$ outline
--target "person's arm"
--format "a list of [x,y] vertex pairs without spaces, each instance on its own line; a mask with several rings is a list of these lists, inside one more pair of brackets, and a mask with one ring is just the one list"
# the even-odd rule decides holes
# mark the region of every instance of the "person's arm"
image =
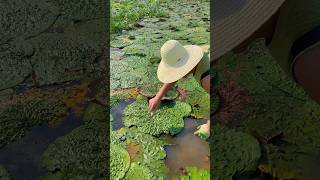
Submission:
[[302,85],[305,90],[313,99],[319,103],[320,103],[320,47],[316,47],[309,50],[302,55],[296,60],[294,68],[295,76],[298,82]]
[[163,86],[161,87],[156,95],[156,96],[149,100],[149,111],[151,112],[155,111],[161,101],[162,97],[174,86],[175,82],[171,83],[167,83],[163,84]]

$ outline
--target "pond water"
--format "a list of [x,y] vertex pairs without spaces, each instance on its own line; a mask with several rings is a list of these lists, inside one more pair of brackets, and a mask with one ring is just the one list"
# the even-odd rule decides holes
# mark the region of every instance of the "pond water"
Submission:
[[168,176],[170,180],[177,175],[183,175],[186,167],[191,166],[196,167],[201,169],[205,169],[210,170],[210,149],[209,145],[206,141],[201,139],[193,134],[195,131],[197,126],[201,125],[206,123],[206,120],[199,120],[188,118],[185,121],[185,126],[182,132],[181,132],[175,136],[164,136],[163,139],[171,145],[166,146],[165,148],[167,155],[165,162],[169,169],[169,173]]
[[11,174],[12,180],[33,180],[37,179],[45,173],[39,166],[40,164],[41,156],[48,146],[50,144],[59,137],[63,136],[83,124],[83,121],[73,116],[69,116],[60,124],[56,127],[52,127],[47,123],[31,128],[24,137],[20,140],[16,142],[10,144],[1,149],[0,150],[0,162],[9,172]]
[[[167,135],[159,137],[171,145],[165,146],[167,156],[165,162],[169,170],[166,178],[171,179],[176,176],[183,175],[186,167],[191,166],[209,170],[210,168],[210,148],[208,143],[193,134],[197,126],[206,123],[206,120],[198,120],[190,118],[185,118],[185,126],[182,132],[174,136]],[[121,102],[116,106],[111,109],[111,113],[114,119],[113,127],[114,131],[123,127],[122,120],[122,113],[126,106],[134,102],[134,99],[129,99],[131,100]]]

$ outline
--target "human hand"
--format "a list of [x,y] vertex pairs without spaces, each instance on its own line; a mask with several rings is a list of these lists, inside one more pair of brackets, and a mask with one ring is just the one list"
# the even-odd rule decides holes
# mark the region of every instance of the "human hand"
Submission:
[[155,97],[149,100],[149,112],[154,112],[157,108],[161,101],[156,95]]

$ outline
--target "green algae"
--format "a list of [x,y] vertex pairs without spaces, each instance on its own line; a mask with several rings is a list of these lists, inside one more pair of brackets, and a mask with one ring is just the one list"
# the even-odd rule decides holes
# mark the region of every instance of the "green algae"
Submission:
[[3,180],[10,180],[11,179],[10,176],[9,172],[6,170],[6,168],[1,165],[0,166],[0,179]]
[[110,153],[110,158],[111,156],[110,163],[110,168],[111,166],[110,173],[110,178],[113,179],[122,179],[125,175],[129,168],[130,164],[130,157],[128,153],[125,149],[120,146],[115,144],[111,144]]
[[40,124],[44,122],[55,122],[59,120],[61,115],[66,111],[62,102],[58,100],[47,99],[43,99],[39,97],[39,98],[30,99],[24,100],[19,100],[11,105],[5,106],[6,107],[1,107],[0,112],[0,121],[1,125],[0,129],[0,147],[12,142],[18,140],[23,137],[28,129],[36,125]]
[[251,171],[255,171],[258,161],[261,155],[261,151],[257,140],[251,136],[245,133],[228,128],[220,124],[215,124],[213,128],[214,136],[211,136],[211,150],[213,166],[213,170],[212,175],[214,179],[230,179],[236,175],[240,175]]
[[193,76],[189,76],[185,79],[181,79],[183,80],[178,81],[178,87],[183,90],[186,91],[186,96],[182,101],[187,103],[191,105],[192,109],[192,116],[196,118],[208,118],[210,113],[210,97],[208,93],[204,90],[194,78]]
[[68,134],[55,140],[46,150],[42,156],[41,165],[43,167],[49,172],[44,178],[54,177],[58,177],[69,179],[103,179],[108,177],[108,167],[107,162],[108,152],[107,148],[109,147],[107,137],[107,128],[104,123],[97,122],[93,122],[82,126],[75,129]]
[[124,110],[123,115],[123,121],[124,125],[128,127],[133,126],[137,126],[139,130],[146,133],[157,136],[161,134],[166,134],[170,133],[172,135],[179,133],[183,129],[184,125],[184,117],[190,116],[191,109],[189,105],[185,103],[177,101],[173,102],[162,103],[156,112],[152,115],[148,111],[148,102],[145,97],[139,96],[135,102],[131,104]]
[[79,38],[74,37],[66,34],[43,34],[31,40],[31,42],[35,47],[35,53],[31,60],[33,67],[35,75],[35,81],[40,85],[44,85],[69,81],[77,79],[83,79],[91,73],[94,73],[96,69],[93,68],[97,57],[101,55],[102,51],[87,43]]
[[179,180],[210,180],[210,172],[208,170],[200,169],[199,169],[195,167],[187,167],[186,170],[186,175],[180,176]]
[[50,3],[42,1],[30,0],[28,1],[17,0],[13,1],[4,1],[0,4],[0,8],[3,10],[0,13],[0,17],[1,21],[0,26],[1,26],[0,33],[0,41],[5,41],[17,37],[30,37],[38,34],[42,32],[50,26],[55,20],[59,13],[57,7],[56,7]]

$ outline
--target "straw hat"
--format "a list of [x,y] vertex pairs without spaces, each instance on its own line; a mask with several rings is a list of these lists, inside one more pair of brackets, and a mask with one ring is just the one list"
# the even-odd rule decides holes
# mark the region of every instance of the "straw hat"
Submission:
[[176,81],[180,79],[190,72],[199,62],[202,59],[203,55],[203,51],[201,47],[194,45],[190,45],[182,46],[178,41],[174,40],[170,40],[166,42],[165,42],[163,46],[161,48],[161,57],[162,59],[158,67],[157,75],[159,80],[164,83],[171,83]]
[[214,0],[213,3],[213,21],[214,25],[213,30],[213,59],[217,59],[234,48],[245,40],[267,21],[273,14],[275,14],[284,2],[286,0]]

